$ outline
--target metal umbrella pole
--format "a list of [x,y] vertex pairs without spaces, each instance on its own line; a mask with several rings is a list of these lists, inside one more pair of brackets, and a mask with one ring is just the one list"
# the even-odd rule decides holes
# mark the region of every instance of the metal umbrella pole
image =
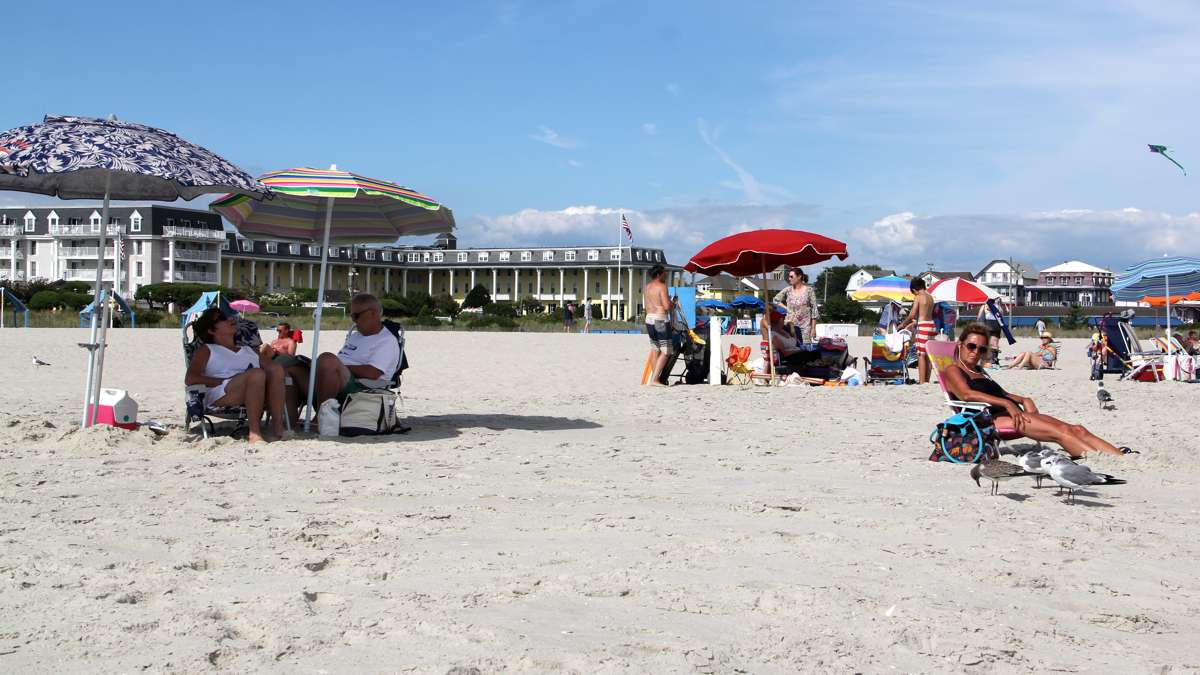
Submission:
[[776,377],[774,365],[773,350],[773,337],[771,321],[771,313],[772,307],[769,295],[769,291],[765,263],[763,259],[762,264],[763,294],[764,296],[764,315],[767,328],[767,355],[771,384],[774,384]]
[[320,331],[326,287],[328,250],[334,201],[334,197],[328,197],[321,255],[320,275],[313,340],[312,345],[306,409],[304,427],[306,434],[310,429],[311,417],[313,413],[313,406],[319,350]]
[[104,324],[101,305],[103,301],[102,281],[105,252],[105,239],[110,208],[111,170],[105,170],[105,190],[100,227],[96,277],[94,287],[94,303],[91,318],[89,342],[82,346],[89,351],[86,378],[81,426],[86,427],[91,426],[96,418],[95,409],[89,415],[89,405],[97,399],[101,386],[104,343],[103,338],[97,342],[98,329]]

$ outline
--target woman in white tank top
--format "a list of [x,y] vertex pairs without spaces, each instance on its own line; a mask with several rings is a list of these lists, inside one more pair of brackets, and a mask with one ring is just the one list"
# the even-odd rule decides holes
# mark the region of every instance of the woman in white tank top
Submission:
[[204,311],[194,324],[194,331],[203,344],[198,347],[192,357],[185,378],[185,385],[202,384],[209,386],[205,400],[206,407],[244,405],[247,410],[250,443],[264,441],[260,423],[264,406],[271,412],[272,432],[277,439],[287,438],[284,423],[284,373],[282,368],[268,359],[264,359],[252,348],[234,344],[235,322],[218,308],[214,307]]

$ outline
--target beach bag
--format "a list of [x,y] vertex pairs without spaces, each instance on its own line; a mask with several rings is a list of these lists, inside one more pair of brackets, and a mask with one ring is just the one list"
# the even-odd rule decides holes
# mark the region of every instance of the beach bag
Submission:
[[340,414],[339,435],[349,437],[385,434],[391,433],[399,426],[396,409],[396,396],[392,391],[385,389],[367,389],[348,394],[342,405]]
[[954,415],[937,425],[930,438],[933,447],[929,461],[947,461],[955,463],[977,463],[999,458],[998,447],[999,438],[993,419],[987,410],[980,411],[965,411]]

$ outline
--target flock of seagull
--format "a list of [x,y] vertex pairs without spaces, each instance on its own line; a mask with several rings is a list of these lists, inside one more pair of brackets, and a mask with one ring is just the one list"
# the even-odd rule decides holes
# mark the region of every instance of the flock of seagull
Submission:
[[1033,477],[1039,487],[1044,479],[1048,478],[1058,485],[1061,493],[1064,488],[1068,493],[1068,503],[1074,503],[1075,490],[1102,485],[1121,485],[1127,482],[1108,474],[1095,472],[1089,467],[1076,462],[1062,449],[1043,448],[1019,454],[1017,464],[997,459],[974,465],[969,476],[982,487],[981,479],[991,480],[991,495],[998,494],[999,483],[1019,477]]

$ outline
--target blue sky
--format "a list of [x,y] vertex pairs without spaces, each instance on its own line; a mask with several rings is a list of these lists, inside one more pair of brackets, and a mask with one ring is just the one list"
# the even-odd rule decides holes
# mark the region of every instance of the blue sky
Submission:
[[[286,15],[253,8],[251,3],[208,2],[166,12],[158,2],[22,4],[8,10],[5,24],[16,27],[6,58],[4,128],[37,121],[47,112],[119,117],[166,128],[214,150],[251,172],[327,164],[404,183],[454,208],[463,245],[588,244],[614,242],[619,212],[628,213],[638,244],[663,247],[678,264],[711,240],[741,229],[787,226],[846,239],[854,262],[918,269],[976,269],[991,258],[1013,256],[1042,266],[1075,257],[1114,269],[1164,251],[1200,254],[1200,207],[1195,181],[1144,147],[1163,142],[1200,175],[1200,5],[1194,2],[874,2],[870,3],[582,2],[377,3],[288,3]],[[0,193],[0,203],[35,203],[24,194]]]

